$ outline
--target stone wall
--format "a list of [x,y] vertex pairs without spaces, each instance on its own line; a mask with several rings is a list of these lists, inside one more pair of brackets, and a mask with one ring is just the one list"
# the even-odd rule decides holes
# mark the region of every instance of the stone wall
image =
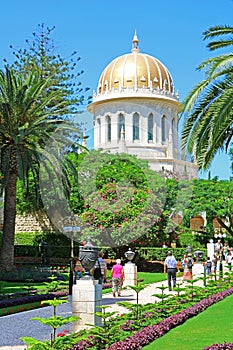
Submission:
[[53,232],[57,230],[52,226],[52,225],[50,221],[47,216],[43,213],[34,213],[36,214],[21,215],[17,215],[16,220],[16,232]]

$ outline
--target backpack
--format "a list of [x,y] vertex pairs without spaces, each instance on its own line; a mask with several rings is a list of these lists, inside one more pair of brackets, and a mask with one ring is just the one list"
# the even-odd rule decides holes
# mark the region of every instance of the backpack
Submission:
[[93,276],[95,280],[98,280],[102,278],[102,273],[99,261],[98,259],[98,268],[97,266],[94,270]]
[[193,264],[191,259],[189,259],[187,265],[188,269],[191,269]]

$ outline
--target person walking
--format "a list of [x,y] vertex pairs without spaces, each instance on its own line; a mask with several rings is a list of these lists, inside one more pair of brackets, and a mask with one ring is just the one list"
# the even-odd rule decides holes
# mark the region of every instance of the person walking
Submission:
[[183,269],[183,281],[187,279],[187,274],[188,270],[187,265],[188,259],[187,261],[187,256],[185,253],[181,261]]
[[207,259],[205,263],[206,274],[209,276],[211,273],[212,263],[210,257],[207,257]]
[[192,255],[190,252],[188,255],[187,267],[189,272],[189,279],[191,280],[193,276],[192,274],[193,264],[194,266],[194,261],[192,257]]
[[92,273],[95,280],[96,278],[99,282],[99,284],[101,284],[106,280],[107,274],[107,264],[103,258],[103,254],[102,252],[98,252],[98,257],[96,262],[93,268]]
[[113,297],[116,297],[116,292],[118,293],[118,297],[121,296],[121,290],[124,279],[124,270],[122,264],[121,266],[121,261],[120,259],[116,259],[116,263],[112,268],[111,272],[112,278],[112,287]]
[[227,242],[225,242],[223,247],[224,259],[225,261],[228,254],[229,246]]
[[173,256],[171,251],[169,251],[166,258],[164,262],[164,273],[167,273],[168,283],[168,287],[170,292],[172,289],[172,283],[171,283],[173,280],[173,289],[176,285],[176,278],[177,262],[174,256]]
[[214,253],[218,256],[220,254],[220,250],[221,250],[223,246],[220,239],[218,239],[218,240],[214,245]]
[[80,260],[78,259],[76,259],[73,265],[74,266],[73,271],[73,275],[74,279],[73,283],[76,284],[76,280],[78,280],[82,278],[83,276],[83,274],[85,270],[82,266]]
[[233,256],[231,251],[229,250],[227,255],[226,258],[226,262],[229,269],[229,272],[232,268],[232,264]]
[[211,270],[213,277],[214,275],[214,279],[216,282],[217,278],[217,265],[218,259],[217,254],[214,254],[212,261],[211,260],[212,264]]

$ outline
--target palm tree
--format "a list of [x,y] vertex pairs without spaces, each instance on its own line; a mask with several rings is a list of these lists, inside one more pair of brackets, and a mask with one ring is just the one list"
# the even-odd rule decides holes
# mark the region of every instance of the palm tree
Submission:
[[[233,134],[233,52],[227,52],[206,60],[197,68],[200,70],[205,70],[205,79],[195,86],[186,98],[183,104],[182,116],[184,117],[184,123],[182,131],[182,149],[193,155],[194,159],[197,163],[199,169],[208,169],[217,151],[225,149],[226,153]],[[210,28],[203,33],[204,40],[215,38],[208,43],[207,47],[212,51],[219,49],[224,49],[233,45],[233,27],[225,26],[216,26]]]
[[[30,72],[26,77],[8,67],[4,71],[0,71],[0,167],[2,178],[2,188],[4,192],[3,232],[0,253],[0,266],[1,270],[10,270],[14,268],[14,244],[16,209],[16,192],[18,179],[27,185],[29,172],[32,174],[34,183],[38,184],[40,163],[45,159],[53,170],[53,172],[60,171],[58,164],[61,164],[62,159],[59,152],[50,153],[46,149],[46,144],[51,136],[55,134],[58,136],[52,136],[58,147],[64,147],[71,141],[69,138],[71,131],[80,132],[72,126],[68,121],[64,122],[61,117],[67,110],[67,102],[65,90],[61,88],[55,89],[48,89],[51,85],[49,78],[43,79],[40,76],[38,70]],[[59,128],[65,131],[62,133],[53,133]],[[64,172],[64,179],[66,174],[66,166],[62,165]],[[49,165],[45,167],[49,172]]]

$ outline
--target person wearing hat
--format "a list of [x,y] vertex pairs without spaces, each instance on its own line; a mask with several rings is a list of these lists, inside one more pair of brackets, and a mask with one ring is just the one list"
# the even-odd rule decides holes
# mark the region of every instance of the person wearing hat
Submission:
[[121,266],[121,261],[120,259],[116,259],[116,263],[112,268],[111,272],[112,280],[112,287],[113,297],[116,297],[116,292],[118,293],[118,297],[121,296],[121,290],[124,279],[124,270],[122,264]]
[[171,251],[169,251],[166,258],[164,262],[164,273],[167,273],[168,283],[169,291],[173,290],[172,289],[172,285],[171,281],[173,281],[173,289],[176,285],[176,276],[177,266],[177,262],[174,256],[173,256]]

